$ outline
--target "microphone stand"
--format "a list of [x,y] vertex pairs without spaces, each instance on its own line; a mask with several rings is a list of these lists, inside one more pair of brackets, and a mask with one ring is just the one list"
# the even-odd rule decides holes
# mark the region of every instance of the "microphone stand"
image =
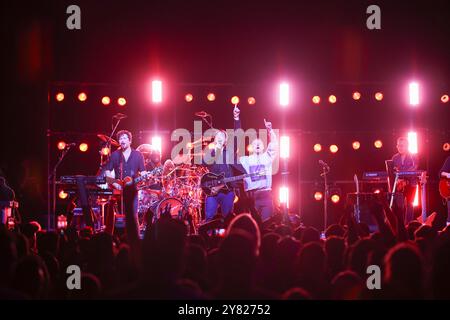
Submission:
[[322,172],[320,175],[324,180],[324,226],[323,233],[325,233],[327,226],[328,206],[328,201],[329,191],[327,179],[327,175],[330,171],[330,168],[326,165],[322,165]]

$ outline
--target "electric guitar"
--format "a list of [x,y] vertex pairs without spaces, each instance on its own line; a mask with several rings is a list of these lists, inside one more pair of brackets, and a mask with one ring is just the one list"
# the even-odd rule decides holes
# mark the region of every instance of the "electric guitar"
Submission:
[[106,177],[106,182],[111,185],[115,183],[119,184],[121,187],[126,186],[130,186],[134,184],[136,185],[137,184],[141,182],[146,181],[154,177],[154,176],[162,174],[163,168],[164,167],[158,167],[150,171],[149,171],[145,173],[138,177],[134,178],[128,176],[121,180],[122,179],[117,179],[109,177]]
[[447,200],[449,200],[450,198],[450,180],[449,178],[442,177],[440,178],[439,187],[440,196]]
[[244,179],[249,177],[262,176],[266,175],[265,171],[261,171],[252,173],[248,174],[245,174],[237,176],[225,178],[224,173],[217,174],[210,172],[203,174],[200,181],[200,185],[204,193],[208,196],[213,196],[217,194],[221,189],[229,190],[229,186],[226,184],[228,183]]

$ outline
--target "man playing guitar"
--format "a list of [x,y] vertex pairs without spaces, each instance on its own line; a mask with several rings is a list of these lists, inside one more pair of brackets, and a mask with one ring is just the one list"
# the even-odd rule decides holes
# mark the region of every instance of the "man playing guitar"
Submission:
[[446,160],[443,166],[440,171],[439,175],[441,180],[440,183],[439,187],[441,195],[446,201],[447,203],[447,209],[448,213],[447,218],[447,222],[450,222],[450,191],[449,187],[450,183],[450,155]]
[[141,153],[131,148],[132,136],[131,132],[126,130],[122,130],[117,133],[117,138],[121,147],[110,155],[111,157],[105,168],[105,175],[112,183],[113,188],[122,191],[122,203],[121,207],[122,213],[126,215],[127,223],[136,223],[137,228],[137,204],[138,199],[137,194],[137,190],[133,179],[138,177],[141,174],[146,174],[145,170],[144,159]]

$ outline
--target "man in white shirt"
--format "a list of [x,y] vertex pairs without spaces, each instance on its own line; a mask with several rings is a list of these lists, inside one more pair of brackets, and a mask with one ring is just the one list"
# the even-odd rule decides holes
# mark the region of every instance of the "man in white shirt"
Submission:
[[[262,221],[269,219],[273,213],[272,184],[272,164],[277,155],[278,149],[277,137],[272,127],[272,122],[267,122],[264,118],[264,123],[269,135],[269,143],[266,150],[264,150],[264,142],[260,139],[254,139],[251,143],[251,154],[248,156],[243,156],[238,159],[248,174],[260,172],[263,174],[247,178],[244,179],[244,186],[248,196],[255,210],[260,214]],[[239,120],[239,111],[233,115],[235,115],[235,120]]]

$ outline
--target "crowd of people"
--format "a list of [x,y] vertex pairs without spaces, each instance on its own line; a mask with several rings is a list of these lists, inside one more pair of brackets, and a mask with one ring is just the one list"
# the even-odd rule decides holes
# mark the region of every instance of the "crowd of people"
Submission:
[[[381,200],[371,206],[371,213],[377,222],[378,231],[371,234],[367,225],[356,222],[351,211],[344,212],[339,224],[329,225],[323,237],[317,229],[294,221],[279,213],[265,223],[250,214],[230,215],[226,222],[218,216],[197,234],[188,235],[186,224],[165,214],[148,228],[144,237],[140,239],[135,228],[127,227],[123,233],[117,232],[112,236],[106,233],[94,233],[91,228],[50,231],[42,230],[37,222],[24,223],[15,230],[8,230],[4,225],[0,225],[0,299],[258,299],[331,299],[335,300],[376,299],[450,299],[450,231],[444,215],[433,214],[425,225],[415,220],[405,225],[402,216]],[[81,268],[81,288],[70,290],[67,286],[67,268],[73,264]],[[379,266],[381,271],[381,289],[369,289],[367,285],[368,274],[367,267],[371,265]],[[226,229],[224,234],[215,231],[222,227]]]

